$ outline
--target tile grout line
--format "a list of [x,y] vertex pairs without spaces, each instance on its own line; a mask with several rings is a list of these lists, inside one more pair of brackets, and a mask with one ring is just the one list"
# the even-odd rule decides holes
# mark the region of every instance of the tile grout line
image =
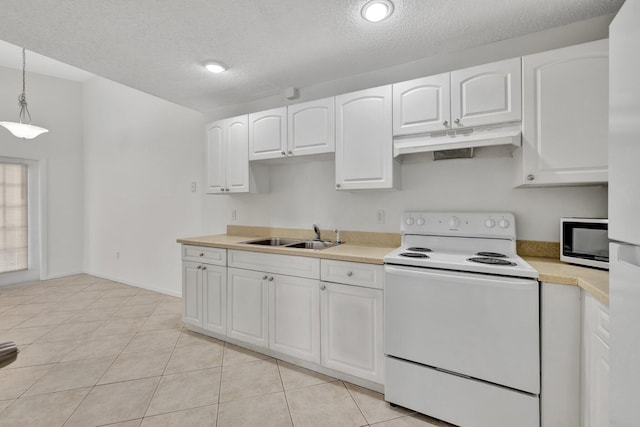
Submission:
[[278,360],[276,358],[276,363],[280,380],[282,385],[284,398],[285,398],[285,402],[287,406],[288,414],[289,412],[289,417],[291,421],[291,425],[294,426],[294,422],[292,416],[291,411],[288,400],[286,390],[284,386],[284,381],[283,381],[280,369],[280,364]]

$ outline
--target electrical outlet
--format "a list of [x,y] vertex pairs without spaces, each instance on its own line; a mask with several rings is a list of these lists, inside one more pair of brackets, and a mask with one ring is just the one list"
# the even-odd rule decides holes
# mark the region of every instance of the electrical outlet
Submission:
[[385,211],[383,210],[378,210],[377,213],[377,224],[384,224],[385,222]]
[[237,218],[237,213],[236,209],[233,209],[232,212],[232,219],[234,222]]
[[191,182],[191,192],[196,192],[197,186],[197,182]]

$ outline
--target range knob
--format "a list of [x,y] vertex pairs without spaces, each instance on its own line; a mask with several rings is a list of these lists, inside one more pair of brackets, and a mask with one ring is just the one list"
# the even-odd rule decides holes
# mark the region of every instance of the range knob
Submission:
[[508,220],[503,218],[504,219],[499,220],[498,224],[500,228],[504,229],[508,228],[510,224]]
[[420,226],[421,226],[425,224],[425,219],[421,217],[419,217],[418,219],[417,217],[416,224]]
[[405,219],[405,223],[410,226],[414,224],[414,218],[410,217],[408,217]]
[[458,217],[454,216],[453,216],[449,218],[449,224],[450,228],[456,228],[458,227],[460,223],[460,219]]
[[489,228],[493,228],[496,224],[495,220],[490,218],[487,218],[484,223],[485,227]]

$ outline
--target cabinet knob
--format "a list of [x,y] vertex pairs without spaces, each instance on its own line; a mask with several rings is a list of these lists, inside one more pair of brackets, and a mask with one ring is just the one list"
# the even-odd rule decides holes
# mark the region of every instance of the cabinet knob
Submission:
[[286,152],[285,151],[281,151],[281,153],[284,157],[286,154]]
[[292,151],[288,151],[289,156],[290,155],[293,155],[293,152]]
[[228,192],[230,191],[229,188],[226,188],[225,191]]
[[529,181],[533,181],[535,178],[536,177],[532,174],[528,174],[530,175],[527,175],[526,179]]
[[325,285],[321,285],[320,289],[322,290],[326,290],[326,286]]
[[272,276],[270,277],[269,277],[268,281],[270,281],[270,282],[274,280],[274,277]]
[[444,122],[443,120],[443,125],[446,127],[450,126],[449,125],[449,123],[446,119]]
[[200,269],[203,267],[200,265],[196,267],[198,268],[196,269]]
[[207,269],[205,265],[204,267],[203,265],[202,270],[206,270]]
[[336,188],[340,188],[341,186],[341,184],[336,184]]
[[263,280],[267,280],[268,278],[268,276],[264,275],[262,279]]
[[347,274],[348,277],[352,277],[353,276],[353,272],[352,271],[348,271]]
[[459,125],[461,124],[461,122],[459,118],[458,117],[455,121],[456,124]]
[[198,254],[200,255],[198,256],[203,257],[204,255],[204,253],[202,252]]

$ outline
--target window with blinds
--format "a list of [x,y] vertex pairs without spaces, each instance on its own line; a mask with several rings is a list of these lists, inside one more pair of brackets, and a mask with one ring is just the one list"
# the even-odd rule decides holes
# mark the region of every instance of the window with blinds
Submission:
[[0,273],[22,270],[28,269],[28,199],[27,195],[28,183],[28,166],[23,164],[0,163]]

